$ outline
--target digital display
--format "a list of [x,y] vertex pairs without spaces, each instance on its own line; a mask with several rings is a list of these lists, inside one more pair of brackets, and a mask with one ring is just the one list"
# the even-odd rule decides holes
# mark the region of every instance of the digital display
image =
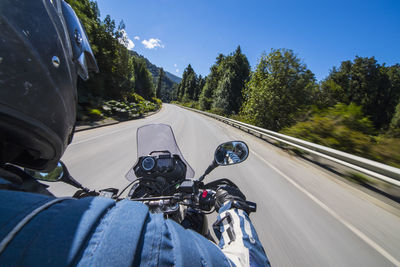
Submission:
[[167,168],[173,165],[173,162],[171,158],[159,158],[157,162],[157,166],[160,168]]

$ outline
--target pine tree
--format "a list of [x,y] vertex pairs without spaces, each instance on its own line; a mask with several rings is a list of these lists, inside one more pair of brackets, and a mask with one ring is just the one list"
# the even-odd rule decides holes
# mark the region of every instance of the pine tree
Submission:
[[157,79],[156,96],[157,98],[161,98],[162,82],[163,79],[165,75],[163,68],[160,68],[159,71],[159,75]]

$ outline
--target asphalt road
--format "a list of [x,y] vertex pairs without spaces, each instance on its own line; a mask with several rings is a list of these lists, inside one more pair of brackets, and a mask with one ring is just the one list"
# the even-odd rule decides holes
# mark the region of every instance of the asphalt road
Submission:
[[[136,160],[136,129],[140,126],[152,123],[165,123],[172,126],[179,146],[184,156],[196,172],[196,177],[200,176],[212,160],[215,149],[220,143],[231,140],[244,140],[249,146],[251,152],[247,160],[241,164],[218,168],[210,174],[206,180],[226,177],[232,179],[241,189],[250,200],[258,203],[258,211],[251,218],[272,264],[276,266],[400,266],[400,216],[385,204],[342,182],[316,167],[293,156],[253,136],[207,117],[172,105],[165,105],[159,113],[143,119],[76,133],[73,143],[69,147],[62,159],[67,165],[71,175],[87,187],[94,189],[100,189],[109,187],[124,188],[129,182],[123,177]],[[76,191],[73,187],[60,183],[52,183],[49,190],[58,196],[70,196]]]

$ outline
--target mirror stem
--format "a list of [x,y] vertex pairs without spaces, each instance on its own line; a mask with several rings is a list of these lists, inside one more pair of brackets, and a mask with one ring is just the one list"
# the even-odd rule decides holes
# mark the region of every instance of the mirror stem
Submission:
[[203,179],[204,181],[205,176],[207,175],[219,165],[217,163],[214,159],[213,161],[208,167],[203,175],[201,176],[200,177],[198,180],[200,183]]
[[84,187],[70,175],[68,173],[68,178],[66,179],[62,179],[62,181],[75,187],[81,189],[86,192],[87,192],[91,191],[89,189]]

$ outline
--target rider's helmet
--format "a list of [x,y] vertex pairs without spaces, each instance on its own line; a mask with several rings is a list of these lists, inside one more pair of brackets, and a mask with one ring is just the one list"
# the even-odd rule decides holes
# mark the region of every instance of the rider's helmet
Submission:
[[0,5],[0,163],[11,163],[37,170],[49,170],[55,167],[73,136],[76,116],[77,94],[76,87],[78,74],[84,80],[88,79],[88,70],[99,71],[85,32],[78,18],[70,6],[62,0],[29,0],[25,1],[1,0]]
[[234,146],[234,150],[233,152],[241,159],[245,158],[246,153],[246,149],[242,143],[236,143]]

